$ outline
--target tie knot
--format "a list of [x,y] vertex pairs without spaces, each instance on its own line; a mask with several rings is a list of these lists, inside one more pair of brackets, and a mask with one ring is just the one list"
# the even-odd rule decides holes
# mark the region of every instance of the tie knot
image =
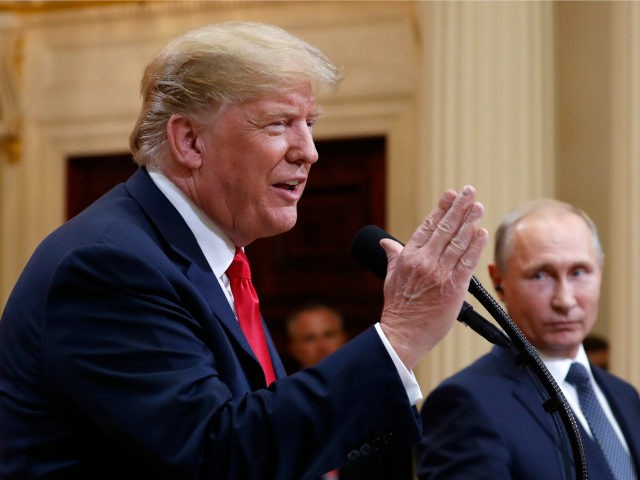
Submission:
[[248,260],[245,253],[239,248],[237,248],[235,255],[231,264],[228,268],[226,273],[229,278],[238,278],[251,279],[251,275]]
[[575,361],[570,367],[569,371],[566,377],[566,381],[572,385],[577,388],[581,388],[590,385],[590,379],[587,371],[585,367],[581,364]]

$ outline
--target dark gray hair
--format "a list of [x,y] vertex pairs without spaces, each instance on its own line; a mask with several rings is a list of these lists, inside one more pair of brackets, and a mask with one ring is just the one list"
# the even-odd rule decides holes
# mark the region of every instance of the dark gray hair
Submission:
[[591,219],[584,211],[570,204],[553,199],[540,199],[525,203],[517,207],[506,215],[497,229],[495,234],[494,255],[494,261],[496,265],[501,271],[506,272],[507,262],[510,251],[512,234],[515,227],[521,220],[535,213],[545,210],[565,212],[576,215],[584,221],[591,232],[594,249],[599,263],[603,265],[604,259],[604,254],[595,223]]

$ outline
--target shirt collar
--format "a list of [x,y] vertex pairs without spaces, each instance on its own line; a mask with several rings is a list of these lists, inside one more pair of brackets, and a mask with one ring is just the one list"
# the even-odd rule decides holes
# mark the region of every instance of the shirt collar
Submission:
[[570,367],[573,362],[577,362],[583,365],[586,369],[592,381],[593,381],[593,377],[587,355],[581,343],[575,358],[559,358],[550,356],[539,352],[540,357],[551,374],[558,384],[564,382]]
[[168,178],[158,171],[149,171],[149,175],[154,183],[167,198],[180,214],[193,234],[215,276],[221,278],[231,263],[235,253],[235,247],[219,227]]

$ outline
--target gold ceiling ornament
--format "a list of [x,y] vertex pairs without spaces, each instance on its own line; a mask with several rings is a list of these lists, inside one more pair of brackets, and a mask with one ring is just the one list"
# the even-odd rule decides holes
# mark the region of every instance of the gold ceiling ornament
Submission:
[[55,11],[80,9],[82,8],[102,6],[110,6],[135,3],[145,3],[145,2],[121,0],[29,0],[0,0],[0,13],[4,12],[23,13],[39,13]]

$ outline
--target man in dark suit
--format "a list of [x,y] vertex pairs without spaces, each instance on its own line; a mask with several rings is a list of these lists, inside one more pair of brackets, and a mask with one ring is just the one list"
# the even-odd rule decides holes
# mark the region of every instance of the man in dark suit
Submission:
[[[495,263],[488,268],[496,291],[513,320],[536,349],[563,392],[579,423],[587,460],[589,477],[600,480],[616,478],[597,442],[601,440],[592,430],[588,414],[576,389],[566,378],[574,362],[581,364],[586,370],[616,440],[621,446],[621,457],[631,462],[631,470],[636,469],[640,458],[640,402],[637,391],[629,384],[599,368],[589,364],[582,342],[596,321],[604,257],[594,224],[584,212],[565,203],[552,200],[541,200],[524,204],[506,216],[495,235]],[[573,478],[571,453],[562,440],[550,414],[544,410],[541,396],[526,370],[518,366],[512,351],[495,347],[492,351],[439,385],[425,400],[421,412],[425,433],[416,450],[417,473],[420,479],[454,479],[520,480]],[[624,478],[636,478],[635,473],[629,471]]]
[[249,280],[242,248],[256,239],[284,232],[295,225],[298,202],[317,154],[311,133],[319,111],[315,100],[318,88],[336,84],[337,70],[320,51],[276,27],[252,23],[228,23],[203,27],[171,41],[146,68],[142,84],[143,106],[130,141],[138,172],[46,238],[31,258],[10,296],[0,323],[0,477],[4,480],[29,478],[74,479],[162,478],[189,479],[307,479],[420,437],[414,404],[422,397],[410,369],[450,330],[488,235],[477,225],[484,211],[472,187],[446,192],[404,247],[390,240],[381,241],[389,260],[384,309],[379,322],[316,366],[287,377],[261,318]]

